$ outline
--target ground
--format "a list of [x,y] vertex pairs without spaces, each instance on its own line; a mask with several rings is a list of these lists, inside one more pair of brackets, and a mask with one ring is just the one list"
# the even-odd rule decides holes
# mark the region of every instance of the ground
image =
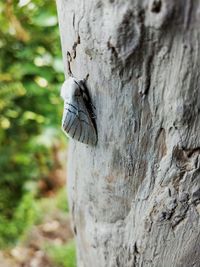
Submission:
[[[0,259],[1,267],[75,267],[75,248],[73,240],[73,234],[70,225],[70,217],[67,212],[67,208],[59,207],[59,205],[64,204],[65,194],[65,190],[61,189],[63,190],[55,196],[53,196],[43,199],[40,204],[43,213],[41,217],[39,222],[35,225],[33,225],[20,242],[15,246],[11,248],[4,250],[0,252]],[[67,206],[67,200],[66,203]]]

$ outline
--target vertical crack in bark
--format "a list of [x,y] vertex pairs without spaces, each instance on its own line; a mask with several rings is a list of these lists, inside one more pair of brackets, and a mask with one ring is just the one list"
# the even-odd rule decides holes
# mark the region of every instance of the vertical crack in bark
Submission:
[[152,51],[152,54],[149,55],[146,62],[145,75],[146,76],[145,81],[145,86],[144,90],[143,95],[147,95],[151,85],[151,79],[152,71],[151,73],[152,66],[151,66],[153,61],[153,57],[154,55]]
[[184,19],[184,30],[187,30],[190,24],[191,19],[192,15],[193,5],[193,1],[191,0],[187,0],[186,3],[186,9],[185,7],[186,13]]
[[[143,98],[148,94],[151,84],[152,67],[153,60],[154,56],[154,51],[152,50],[148,56],[147,54],[147,56],[144,63],[144,85],[141,89],[140,87],[139,93],[142,98]],[[150,49],[151,51],[151,48]]]
[[71,55],[69,51],[67,51],[67,72],[70,77],[73,77],[73,74],[71,70],[71,65],[72,59]]
[[80,43],[80,37],[78,34],[77,41],[75,41],[72,47],[72,52],[67,51],[67,69],[68,75],[72,77],[74,76],[71,69],[71,64],[76,57],[76,49],[77,47]]
[[72,56],[74,60],[76,57],[76,49],[77,47],[80,43],[80,36],[78,35],[77,39],[74,43],[72,47],[72,50],[73,56]]
[[73,27],[75,30],[75,13],[73,13],[73,17],[72,22]]

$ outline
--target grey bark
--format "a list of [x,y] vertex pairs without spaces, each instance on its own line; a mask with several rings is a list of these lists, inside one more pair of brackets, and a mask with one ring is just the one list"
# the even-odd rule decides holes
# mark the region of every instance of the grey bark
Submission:
[[98,142],[96,148],[70,140],[68,164],[68,190],[78,253],[78,267],[131,267],[135,266],[152,267],[200,267],[200,230],[199,226],[200,200],[200,97],[199,89],[200,83],[200,0],[122,0],[74,0],[57,0],[58,13],[64,62],[67,74],[67,62],[70,61],[71,72],[80,80],[89,74],[89,78],[87,83],[97,114]]

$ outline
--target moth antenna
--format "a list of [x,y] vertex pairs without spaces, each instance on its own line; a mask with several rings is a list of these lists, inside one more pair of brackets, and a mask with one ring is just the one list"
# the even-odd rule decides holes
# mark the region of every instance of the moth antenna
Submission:
[[89,72],[83,80],[84,83],[86,83],[89,77]]

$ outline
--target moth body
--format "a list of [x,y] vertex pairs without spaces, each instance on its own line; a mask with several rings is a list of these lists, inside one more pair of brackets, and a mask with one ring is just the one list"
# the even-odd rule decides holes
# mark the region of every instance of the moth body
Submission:
[[89,95],[87,89],[85,85],[85,81],[76,79],[71,77],[64,82],[61,88],[61,96],[64,101],[64,108],[62,120],[62,127],[65,133],[70,137],[80,142],[91,145],[95,145],[97,142],[97,134],[95,122],[94,117],[93,106],[91,103]]

